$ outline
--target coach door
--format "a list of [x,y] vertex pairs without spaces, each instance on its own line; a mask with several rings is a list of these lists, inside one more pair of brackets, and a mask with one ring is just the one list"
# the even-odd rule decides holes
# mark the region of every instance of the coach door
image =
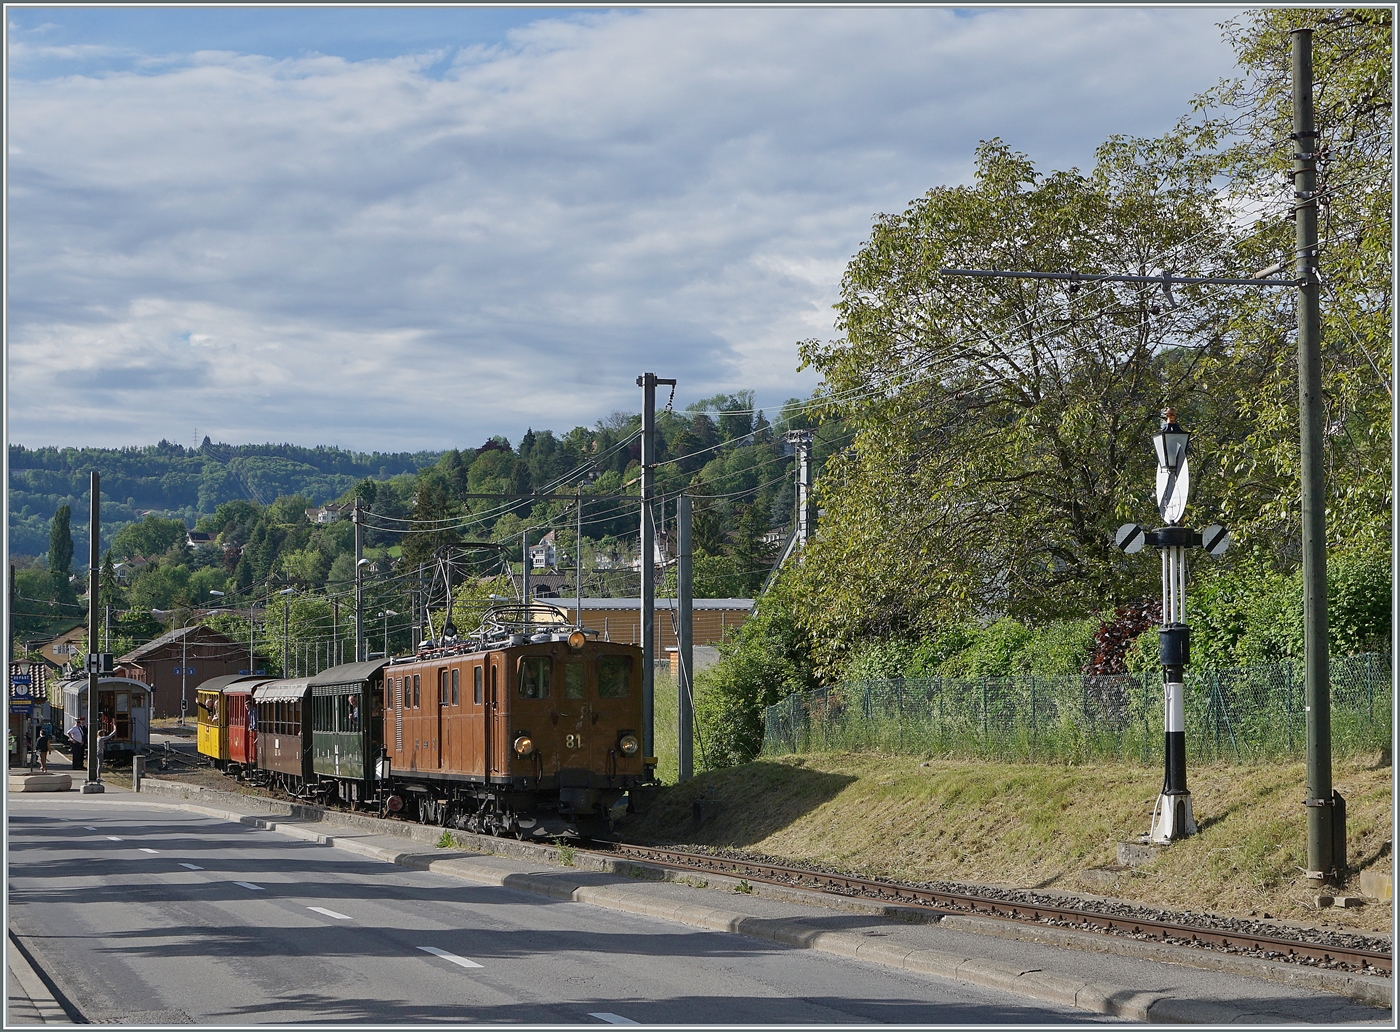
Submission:
[[444,765],[443,758],[447,751],[445,735],[446,730],[445,723],[446,708],[449,700],[449,691],[448,684],[449,672],[447,668],[438,668],[437,673],[437,687],[435,705],[436,712],[434,716],[436,731],[434,742],[436,754],[436,769],[442,769]]
[[[501,730],[501,710],[499,704],[499,688],[502,659],[500,655],[493,654],[490,658],[490,664],[488,669],[486,734],[484,735],[485,753],[485,768],[488,780],[495,771],[495,759],[498,753],[497,746],[504,736]],[[506,773],[504,769],[499,773]]]

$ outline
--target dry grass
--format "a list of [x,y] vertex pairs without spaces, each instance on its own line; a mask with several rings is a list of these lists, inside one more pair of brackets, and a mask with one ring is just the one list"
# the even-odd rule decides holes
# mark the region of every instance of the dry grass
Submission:
[[[942,879],[1094,892],[1156,904],[1245,915],[1266,913],[1285,920],[1389,931],[1390,904],[1318,911],[1300,874],[1306,847],[1303,764],[1201,767],[1188,772],[1200,834],[1170,847],[1153,865],[1120,875],[1110,887],[1092,888],[1079,877],[1085,869],[1115,866],[1117,844],[1147,831],[1162,775],[1139,765],[1068,766],[952,760],[919,761],[917,757],[853,753],[786,757],[702,775],[686,785],[664,789],[653,812],[628,824],[626,835],[647,841],[727,846],[896,879]],[[1348,803],[1348,848],[1351,865],[1389,868],[1392,819],[1392,770],[1371,760],[1336,762],[1333,779]],[[699,828],[694,827],[692,801],[703,795],[718,801]],[[1355,875],[1343,891],[1358,892]]]

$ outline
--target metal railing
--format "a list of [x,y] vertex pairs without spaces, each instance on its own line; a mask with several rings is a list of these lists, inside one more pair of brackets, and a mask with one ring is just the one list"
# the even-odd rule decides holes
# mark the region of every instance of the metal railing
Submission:
[[[1096,758],[1162,763],[1163,713],[1161,673],[1146,674],[959,678],[938,677],[848,681],[826,689],[794,695],[766,709],[764,755],[834,750],[864,750],[1011,760],[1076,762]],[[1185,693],[1187,756],[1195,762],[1241,762],[1304,755],[1305,721],[1302,664],[1280,663],[1236,669],[1188,669]],[[1387,748],[1391,745],[1391,655],[1363,654],[1331,659],[1333,753],[1338,756]]]

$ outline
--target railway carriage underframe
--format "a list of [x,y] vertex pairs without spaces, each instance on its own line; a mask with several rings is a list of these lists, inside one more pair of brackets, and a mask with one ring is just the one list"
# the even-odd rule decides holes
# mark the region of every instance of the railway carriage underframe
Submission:
[[640,802],[638,789],[643,787],[638,778],[599,778],[586,771],[564,772],[558,777],[500,780],[489,785],[465,779],[411,779],[395,776],[384,793],[383,813],[404,809],[422,824],[433,824],[486,835],[545,839],[583,837],[600,834]]

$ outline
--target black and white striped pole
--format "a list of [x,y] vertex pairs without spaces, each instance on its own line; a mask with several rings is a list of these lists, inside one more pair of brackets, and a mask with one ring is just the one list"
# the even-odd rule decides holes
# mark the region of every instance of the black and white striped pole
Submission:
[[1166,409],[1164,425],[1152,438],[1158,462],[1156,495],[1159,511],[1167,526],[1149,532],[1134,524],[1123,525],[1115,536],[1115,542],[1124,552],[1135,553],[1148,543],[1161,551],[1162,625],[1159,629],[1159,644],[1164,683],[1164,746],[1165,768],[1163,787],[1158,799],[1149,836],[1155,843],[1166,843],[1192,835],[1197,831],[1186,775],[1184,672],[1190,661],[1190,630],[1185,618],[1188,548],[1203,547],[1215,557],[1227,550],[1230,539],[1226,529],[1215,524],[1200,533],[1181,525],[1189,494],[1189,434],[1177,424],[1175,410]]

